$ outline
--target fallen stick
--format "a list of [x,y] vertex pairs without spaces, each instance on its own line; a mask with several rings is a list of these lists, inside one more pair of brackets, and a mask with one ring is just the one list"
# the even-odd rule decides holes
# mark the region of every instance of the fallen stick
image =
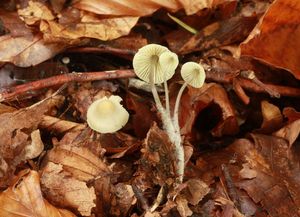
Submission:
[[63,74],[47,78],[32,82],[27,83],[20,85],[15,86],[1,89],[0,92],[0,102],[13,99],[16,97],[29,91],[33,91],[41,89],[64,84],[70,82],[84,82],[98,80],[125,78],[135,77],[135,73],[131,70],[111,70],[113,71],[92,72],[88,72],[82,73],[78,72],[75,73]]
[[[13,99],[19,95],[23,94],[27,92],[64,84],[70,82],[85,82],[90,81],[110,79],[127,78],[131,78],[136,76],[133,70],[114,70],[112,71],[93,72],[77,73],[72,73],[59,75],[20,85],[12,87],[4,88],[0,90],[0,102]],[[267,84],[263,84],[270,89],[274,90],[282,96],[296,97],[300,97],[300,89],[292,87]],[[265,88],[263,88],[252,81],[248,79],[244,78],[238,78],[238,82],[241,87],[247,90],[252,92],[263,93],[268,93]],[[232,78],[228,78],[224,76],[217,76],[213,73],[206,73],[207,80],[219,83],[232,83]]]

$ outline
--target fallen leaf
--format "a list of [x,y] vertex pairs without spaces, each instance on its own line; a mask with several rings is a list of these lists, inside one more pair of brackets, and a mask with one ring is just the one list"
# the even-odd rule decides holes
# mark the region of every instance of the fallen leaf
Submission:
[[81,181],[88,181],[97,177],[110,171],[106,164],[99,158],[86,148],[82,147],[73,147],[69,145],[61,145],[54,148],[47,154],[46,160],[54,163],[63,165],[64,170],[72,174],[72,176]]
[[288,124],[272,134],[275,136],[277,136],[285,139],[289,142],[289,146],[291,147],[298,137],[300,132],[300,119],[299,119],[295,121],[289,124]]
[[[216,125],[212,126],[211,133],[215,136],[219,137],[223,135],[232,135],[237,133],[239,129],[235,113],[233,106],[228,97],[226,91],[222,87],[217,84],[210,83],[206,84],[200,89],[190,88],[188,90],[182,97],[180,108],[180,112],[179,119],[181,127],[181,133],[185,135],[191,134],[193,128],[196,120],[199,115],[205,108],[212,104],[214,104],[218,106],[220,110],[214,111],[211,109],[207,111],[212,113],[217,112],[220,114],[214,114],[214,118],[217,118],[217,115],[219,115],[221,119],[215,120],[206,120],[210,122],[205,124],[211,125],[214,121]],[[208,114],[203,118],[207,118]],[[204,120],[199,120],[203,122]]]
[[187,187],[186,188],[186,194],[185,196],[188,202],[194,206],[198,204],[204,197],[206,195],[209,193],[210,189],[206,183],[200,180],[196,179],[189,179],[186,183]]
[[259,132],[269,133],[275,131],[273,130],[277,130],[282,125],[283,121],[283,118],[280,109],[276,106],[266,101],[262,101],[261,103],[261,107],[263,119],[263,122],[260,129],[259,128]]
[[[131,92],[128,92],[128,94],[126,98],[126,104],[128,109],[134,111],[134,113],[132,116],[133,128],[135,132],[136,135],[140,138],[145,138],[147,133],[149,130],[153,122],[158,120],[157,116],[151,110],[151,105],[149,101],[145,97],[141,97]],[[139,120],[143,120],[142,122]]]
[[185,54],[190,53],[196,51],[206,50],[210,49],[214,47],[218,47],[235,43],[241,42],[246,38],[257,22],[257,17],[255,16],[246,17],[240,16],[236,16],[228,19],[224,21],[218,22],[213,23],[204,28],[195,35],[191,36],[182,46],[177,52],[181,54]]
[[291,0],[275,0],[271,5],[259,23],[244,42],[240,45],[241,51],[241,55],[251,56],[262,61],[277,67],[289,70],[297,79],[300,79],[300,65],[299,63],[300,53],[297,48],[300,44],[299,36],[300,36],[299,26],[296,24],[300,22],[300,17],[298,12],[300,9],[300,2]]
[[252,179],[256,177],[257,176],[257,172],[253,169],[251,168],[249,163],[245,163],[244,162],[243,167],[239,172],[240,176],[244,179]]
[[104,18],[99,18],[95,15],[86,13],[82,15],[80,22],[74,25],[68,25],[70,26],[60,24],[54,21],[42,21],[40,28],[43,33],[45,38],[49,41],[57,41],[72,40],[79,39],[83,37],[94,38],[105,41],[115,39],[125,35],[129,34],[130,30],[134,27],[138,20],[138,17],[130,17]]
[[32,37],[33,35],[32,31],[28,28],[26,27],[25,23],[21,20],[16,12],[10,12],[2,10],[0,10],[0,17],[3,27],[7,29],[9,34],[14,37],[19,37],[23,36]]
[[36,35],[32,38],[27,36],[19,37],[14,38],[13,36],[9,35],[5,35],[0,37],[0,62],[9,62],[14,64],[20,67],[27,67],[38,64],[54,56],[66,48],[66,45],[59,43],[46,43],[41,35]]
[[187,199],[184,198],[180,196],[178,196],[177,195],[176,200],[177,207],[176,207],[181,217],[185,217],[190,216],[193,214],[192,210],[189,208]]
[[30,171],[29,170],[20,172],[17,179],[13,182],[9,188],[0,194],[0,216],[10,217],[25,216],[53,217],[75,217],[74,214],[64,209],[59,209],[55,207],[49,203],[43,198],[42,193],[40,187],[40,181],[38,173],[35,171]]
[[170,0],[159,1],[155,0],[147,1],[148,0],[136,1],[124,0],[121,2],[112,2],[92,0],[81,0],[72,5],[80,9],[92,12],[97,14],[108,15],[116,15],[121,16],[119,15],[143,16],[151,14],[160,8],[164,7],[172,11],[177,11],[183,7],[188,15],[195,13],[200,10],[207,7],[211,7],[211,0],[205,1],[197,0],[192,2],[190,1],[184,0],[168,1]]
[[78,210],[79,213],[84,216],[91,216],[91,209],[96,206],[94,202],[96,198],[95,191],[93,187],[87,187],[86,183],[82,181],[76,179],[69,173],[63,170],[63,166],[59,164],[55,164],[50,161],[42,171],[41,178],[41,183],[44,194],[46,195],[48,200],[59,207],[70,208],[74,210]]
[[112,216],[127,216],[129,211],[134,204],[136,204],[137,200],[134,193],[131,185],[128,185],[123,183],[119,183],[114,186],[113,191],[114,197],[112,202],[111,203],[112,206],[110,211]]
[[47,6],[40,2],[33,1],[29,1],[27,7],[18,10],[18,12],[19,16],[24,20],[26,24],[31,25],[35,24],[37,21],[44,20],[54,20],[55,18],[55,17],[51,11]]
[[6,186],[10,177],[11,178],[17,165],[23,161],[37,157],[43,149],[43,144],[40,138],[38,130],[36,131],[38,125],[42,120],[44,114],[54,106],[59,104],[59,97],[53,100],[47,99],[31,106],[27,108],[22,109],[9,113],[4,113],[0,115],[0,123],[2,127],[0,129],[0,135],[1,139],[0,144],[0,154],[3,167],[2,170],[2,175],[0,178],[0,186]]
[[[176,160],[174,145],[170,141],[168,136],[164,130],[160,130],[155,122],[150,129],[145,140],[141,150],[142,156],[139,162],[139,166],[138,173],[141,177],[141,178],[146,180],[146,182],[149,182],[150,186],[154,184],[158,184],[162,187],[168,179],[174,179],[176,171],[175,168],[175,158]],[[142,190],[144,188],[138,187]]]

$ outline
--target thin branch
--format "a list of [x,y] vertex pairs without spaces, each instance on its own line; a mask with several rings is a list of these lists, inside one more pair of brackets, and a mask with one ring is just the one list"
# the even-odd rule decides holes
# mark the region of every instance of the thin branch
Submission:
[[[297,97],[298,99],[300,96],[300,88],[298,88],[286,86],[275,85],[263,83],[265,87],[276,91],[281,96]],[[263,88],[251,80],[250,79],[242,78],[237,78],[239,84],[242,88],[252,92],[261,93],[268,93],[265,88]],[[224,83],[228,84],[232,83],[233,78],[230,76],[225,76],[221,73],[211,72],[207,71],[206,74],[206,79],[207,81],[211,81],[219,83]]]
[[133,70],[112,70],[114,71],[91,72],[79,73],[81,72],[75,73],[63,74],[35,81],[12,87],[4,88],[0,90],[0,102],[13,99],[16,97],[29,91],[33,91],[51,87],[64,84],[70,82],[84,82],[98,80],[112,79],[123,78],[128,78],[135,77],[135,74]]

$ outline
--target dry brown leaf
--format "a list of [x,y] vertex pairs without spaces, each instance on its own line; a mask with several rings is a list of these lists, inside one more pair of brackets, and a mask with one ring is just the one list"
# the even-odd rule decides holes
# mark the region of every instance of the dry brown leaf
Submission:
[[0,194],[0,216],[11,217],[27,216],[48,217],[76,217],[73,213],[63,209],[59,209],[53,206],[44,199],[40,187],[40,183],[39,176],[37,172],[27,170],[29,171],[22,171],[17,178],[12,184],[9,188]]
[[73,6],[83,10],[89,11],[97,14],[108,15],[119,15],[144,16],[149,15],[161,8],[165,8],[173,12],[184,9],[187,15],[195,14],[200,10],[206,8],[210,8],[225,2],[233,1],[235,0],[141,0],[137,1],[127,0],[116,1],[94,0],[81,0],[75,2]]
[[0,37],[0,62],[10,62],[18,66],[23,67],[27,67],[38,64],[54,56],[66,48],[66,45],[59,43],[45,43],[44,39],[39,35],[34,36],[33,38],[28,36],[18,37],[15,38],[10,35],[5,35]]
[[189,208],[187,199],[181,196],[177,196],[176,199],[177,209],[180,214],[181,217],[185,217],[190,216],[193,214],[192,210]]
[[0,17],[2,24],[3,27],[1,28],[6,28],[13,37],[28,36],[33,36],[33,34],[30,29],[26,27],[25,23],[21,20],[16,12],[12,12],[6,11],[0,9]]
[[259,132],[269,133],[275,131],[273,130],[277,130],[282,124],[283,122],[283,118],[280,109],[276,106],[266,101],[262,101],[261,103],[261,107],[263,119],[263,122],[261,126],[261,129],[259,129]]
[[44,149],[44,145],[41,138],[40,131],[38,130],[36,130],[31,133],[31,144],[27,145],[24,149],[25,154],[24,155],[24,160],[28,159],[32,159],[38,157]]
[[129,185],[122,183],[118,183],[118,184],[114,186],[113,191],[114,197],[111,202],[110,202],[112,206],[110,211],[112,216],[128,216],[128,213],[131,208],[135,203],[136,205],[137,200],[134,193],[131,185]]
[[54,163],[63,165],[64,170],[72,174],[73,177],[81,181],[88,181],[104,174],[109,174],[110,170],[106,164],[97,156],[88,149],[83,147],[78,147],[67,145],[61,145],[54,148],[47,154],[46,160]]
[[300,132],[300,119],[297,120],[285,126],[272,134],[275,136],[277,136],[286,139],[289,143],[290,147],[291,147],[298,137]]
[[54,20],[55,18],[55,17],[51,11],[47,6],[40,2],[34,1],[30,1],[29,0],[28,5],[26,8],[20,9],[18,11],[19,16],[24,20],[26,24],[31,25],[32,25],[41,20],[49,20],[47,21]]
[[251,168],[249,163],[245,163],[244,162],[243,167],[239,172],[239,176],[240,174],[241,178],[246,179],[252,179],[256,177],[257,176],[257,172],[253,169]]
[[[208,106],[213,103],[219,106],[220,110],[220,114],[214,114],[214,116],[220,115],[221,119],[217,124],[211,131],[214,136],[231,135],[237,133],[239,129],[235,113],[234,108],[227,95],[226,91],[220,85],[213,83],[208,83],[210,84],[205,84],[202,88],[198,89],[193,88],[189,88],[188,92],[184,94],[181,101],[180,116],[180,123],[182,127],[181,131],[184,134],[190,134],[191,132],[197,117],[202,110]],[[212,114],[215,111],[211,110]]]
[[138,173],[141,175],[141,178],[145,178],[147,183],[149,181],[150,186],[154,184],[158,184],[162,186],[165,184],[168,179],[174,179],[176,171],[175,169],[176,161],[174,146],[170,141],[168,136],[165,131],[159,129],[155,122],[150,129],[144,142],[143,147],[141,150],[142,156],[140,160],[139,171]]
[[80,16],[78,22],[69,24],[67,22],[65,25],[56,21],[54,16],[50,9],[45,5],[39,2],[34,1],[29,1],[28,6],[22,9],[18,10],[19,15],[28,25],[32,25],[36,23],[36,22],[40,22],[40,31],[44,33],[44,39],[50,42],[66,42],[74,44],[78,43],[78,41],[74,42],[75,39],[83,38],[83,37],[100,39],[104,41],[109,40],[115,39],[121,36],[129,34],[130,30],[138,21],[138,17],[129,16],[125,17],[119,17],[99,18],[97,15],[83,11],[78,12]]
[[62,207],[78,210],[79,213],[84,216],[88,216],[91,215],[91,209],[96,206],[94,202],[96,198],[95,191],[93,187],[87,187],[86,183],[78,180],[73,177],[67,172],[63,170],[63,166],[59,164],[55,164],[51,162],[49,162],[42,172],[41,177],[41,183],[44,194],[47,195],[47,199],[57,206]]
[[41,22],[40,30],[44,33],[45,38],[49,41],[54,41],[73,40],[85,37],[90,38],[94,38],[99,39],[105,41],[115,39],[128,34],[133,26],[137,23],[139,17],[132,17],[108,18],[103,18],[101,19],[92,14],[85,13],[81,18],[81,22],[75,25],[66,26],[58,23],[54,21],[45,21]]
[[298,48],[300,45],[300,32],[298,23],[300,22],[299,9],[300,11],[300,1],[288,0],[277,0],[273,2],[260,22],[245,41],[241,45],[241,54],[251,56],[265,62],[277,67],[287,69],[298,79],[300,79],[300,53]]
[[186,198],[189,203],[195,206],[196,205],[203,199],[203,197],[209,193],[210,189],[206,183],[198,179],[189,179],[186,183],[187,187]]
[[[17,165],[23,161],[26,160],[37,157],[43,149],[43,144],[40,138],[38,131],[35,131],[45,112],[46,112],[51,108],[56,105],[58,105],[59,98],[55,98],[58,100],[47,99],[43,101],[33,105],[30,107],[18,110],[11,113],[4,113],[0,115],[0,125],[2,126],[0,129],[0,135],[1,139],[0,144],[0,152],[1,160],[3,165],[0,178],[0,186],[5,186],[8,180],[13,173]],[[31,138],[29,137],[31,132]],[[24,133],[28,132],[29,134]]]

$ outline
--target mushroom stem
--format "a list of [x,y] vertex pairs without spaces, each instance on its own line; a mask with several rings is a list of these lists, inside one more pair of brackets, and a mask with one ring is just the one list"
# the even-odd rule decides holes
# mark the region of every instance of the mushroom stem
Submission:
[[185,82],[184,83],[181,87],[178,93],[175,103],[173,118],[174,126],[177,131],[179,131],[179,135],[180,134],[179,119],[179,110],[180,102],[182,95],[184,91],[187,86],[187,84],[189,83]]
[[154,74],[152,70],[150,73],[150,80],[149,78],[152,93],[156,106],[159,112],[164,116],[165,112],[165,109],[163,107],[158,94],[156,87],[153,80],[154,80]]
[[167,116],[170,117],[171,117],[170,114],[170,105],[169,96],[168,85],[166,80],[164,80],[164,84],[165,96],[165,100],[166,108]]

